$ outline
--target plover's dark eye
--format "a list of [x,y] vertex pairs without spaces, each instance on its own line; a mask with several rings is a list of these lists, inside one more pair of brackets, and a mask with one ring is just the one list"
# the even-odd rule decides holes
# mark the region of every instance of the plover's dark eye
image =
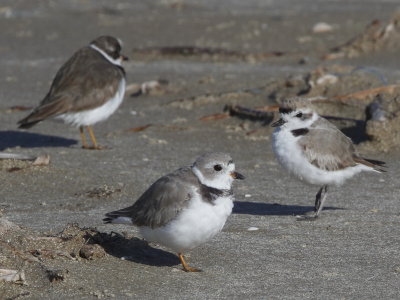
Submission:
[[222,166],[218,164],[216,165],[214,165],[214,170],[217,171],[221,171],[222,170]]
[[302,114],[304,113],[300,112],[297,114],[296,115],[297,118],[300,118],[304,115]]

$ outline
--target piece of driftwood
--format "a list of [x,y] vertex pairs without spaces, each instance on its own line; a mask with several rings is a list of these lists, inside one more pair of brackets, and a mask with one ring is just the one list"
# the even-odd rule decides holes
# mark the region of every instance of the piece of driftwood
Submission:
[[210,115],[209,115],[199,118],[199,120],[204,121],[211,121],[225,119],[230,117],[231,116],[227,113],[218,113]]
[[0,269],[0,281],[4,281],[17,283],[24,284],[26,279],[25,278],[25,274],[23,270],[19,271],[18,270],[6,269]]
[[152,126],[154,125],[152,124],[148,124],[141,126],[127,129],[124,131],[129,132],[139,132],[143,131]]
[[0,159],[7,159],[24,160],[29,160],[34,161],[37,157],[35,156],[22,154],[14,153],[8,153],[0,152]]
[[250,53],[232,50],[221,48],[199,47],[195,46],[169,46],[164,47],[154,47],[138,49],[138,48],[133,49],[133,55],[141,55],[153,57],[155,56],[180,57],[190,57],[213,58],[233,60],[249,61],[250,60],[260,61],[272,57],[277,57],[282,56],[287,54],[281,51],[276,51],[261,53]]
[[268,124],[269,123],[271,122],[274,116],[274,111],[278,110],[270,107],[267,108],[266,106],[259,108],[254,109],[245,107],[238,105],[228,105],[225,107],[225,111],[228,111],[231,116],[236,116],[240,118],[248,119],[258,121],[262,121]]

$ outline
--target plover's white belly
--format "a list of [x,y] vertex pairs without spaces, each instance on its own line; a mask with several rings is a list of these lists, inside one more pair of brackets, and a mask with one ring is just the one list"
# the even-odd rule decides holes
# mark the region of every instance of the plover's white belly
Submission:
[[349,167],[342,170],[330,171],[323,170],[310,163],[304,155],[302,150],[296,141],[300,138],[298,137],[294,137],[290,131],[279,128],[274,131],[273,136],[273,150],[280,164],[290,172],[300,179],[305,181],[308,183],[318,185],[326,185],[330,184],[339,185],[356,174],[364,170],[373,171],[373,169],[364,165],[359,164],[353,167]]
[[79,112],[71,113],[66,113],[58,116],[55,118],[61,120],[64,122],[73,126],[85,126],[92,125],[99,122],[106,120],[109,116],[115,112],[122,102],[124,97],[125,89],[125,78],[120,81],[119,87],[114,97],[106,102],[101,106],[94,109]]
[[165,226],[154,229],[147,227],[140,227],[140,231],[143,237],[148,241],[159,243],[177,252],[183,252],[194,248],[214,237],[217,233],[221,231],[229,215],[231,214],[233,206],[233,196],[229,197],[221,197],[215,200],[214,205],[203,201],[196,195],[192,200],[188,208],[181,212],[178,217],[173,220]]

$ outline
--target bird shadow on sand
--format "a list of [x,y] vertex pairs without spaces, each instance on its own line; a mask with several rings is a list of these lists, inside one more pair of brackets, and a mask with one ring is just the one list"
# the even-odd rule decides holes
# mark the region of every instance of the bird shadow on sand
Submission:
[[[262,215],[290,216],[295,215],[301,215],[310,212],[314,212],[314,206],[285,205],[277,204],[276,203],[272,204],[259,202],[253,202],[235,201],[233,211],[234,214]],[[323,210],[343,210],[343,208],[335,207],[330,207],[328,206],[323,208]]]
[[34,133],[21,131],[15,131],[11,130],[3,131],[0,130],[0,151],[8,148],[19,147],[26,148],[49,147],[68,147],[77,144],[77,140],[70,139],[54,136]]
[[98,232],[96,234],[90,235],[89,239],[90,243],[99,244],[109,254],[120,259],[122,259],[133,262],[153,266],[174,266],[180,264],[179,258],[175,255],[169,252],[149,246],[148,242],[145,241],[136,237],[128,238],[120,234],[113,232],[110,233]]

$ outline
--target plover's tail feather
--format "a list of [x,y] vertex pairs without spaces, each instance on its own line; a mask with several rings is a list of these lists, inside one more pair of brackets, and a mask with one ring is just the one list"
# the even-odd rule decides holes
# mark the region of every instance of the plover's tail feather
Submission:
[[33,126],[39,122],[45,119],[65,112],[66,108],[62,100],[62,98],[60,98],[60,99],[43,104],[38,107],[26,117],[18,122],[19,126],[19,128],[29,128]]
[[128,216],[127,215],[127,211],[124,209],[122,209],[122,210],[110,212],[104,215],[107,217],[103,219],[103,221],[106,225],[108,223],[119,224],[128,224],[132,225],[132,218]]
[[380,172],[388,172],[382,168],[386,168],[386,163],[382,161],[369,159],[358,157],[357,157],[354,159],[356,163],[362,164],[371,168],[375,171]]
[[19,124],[18,128],[25,129],[31,128],[33,126],[39,122],[40,121],[29,122],[24,119],[22,120],[21,120],[17,123]]

